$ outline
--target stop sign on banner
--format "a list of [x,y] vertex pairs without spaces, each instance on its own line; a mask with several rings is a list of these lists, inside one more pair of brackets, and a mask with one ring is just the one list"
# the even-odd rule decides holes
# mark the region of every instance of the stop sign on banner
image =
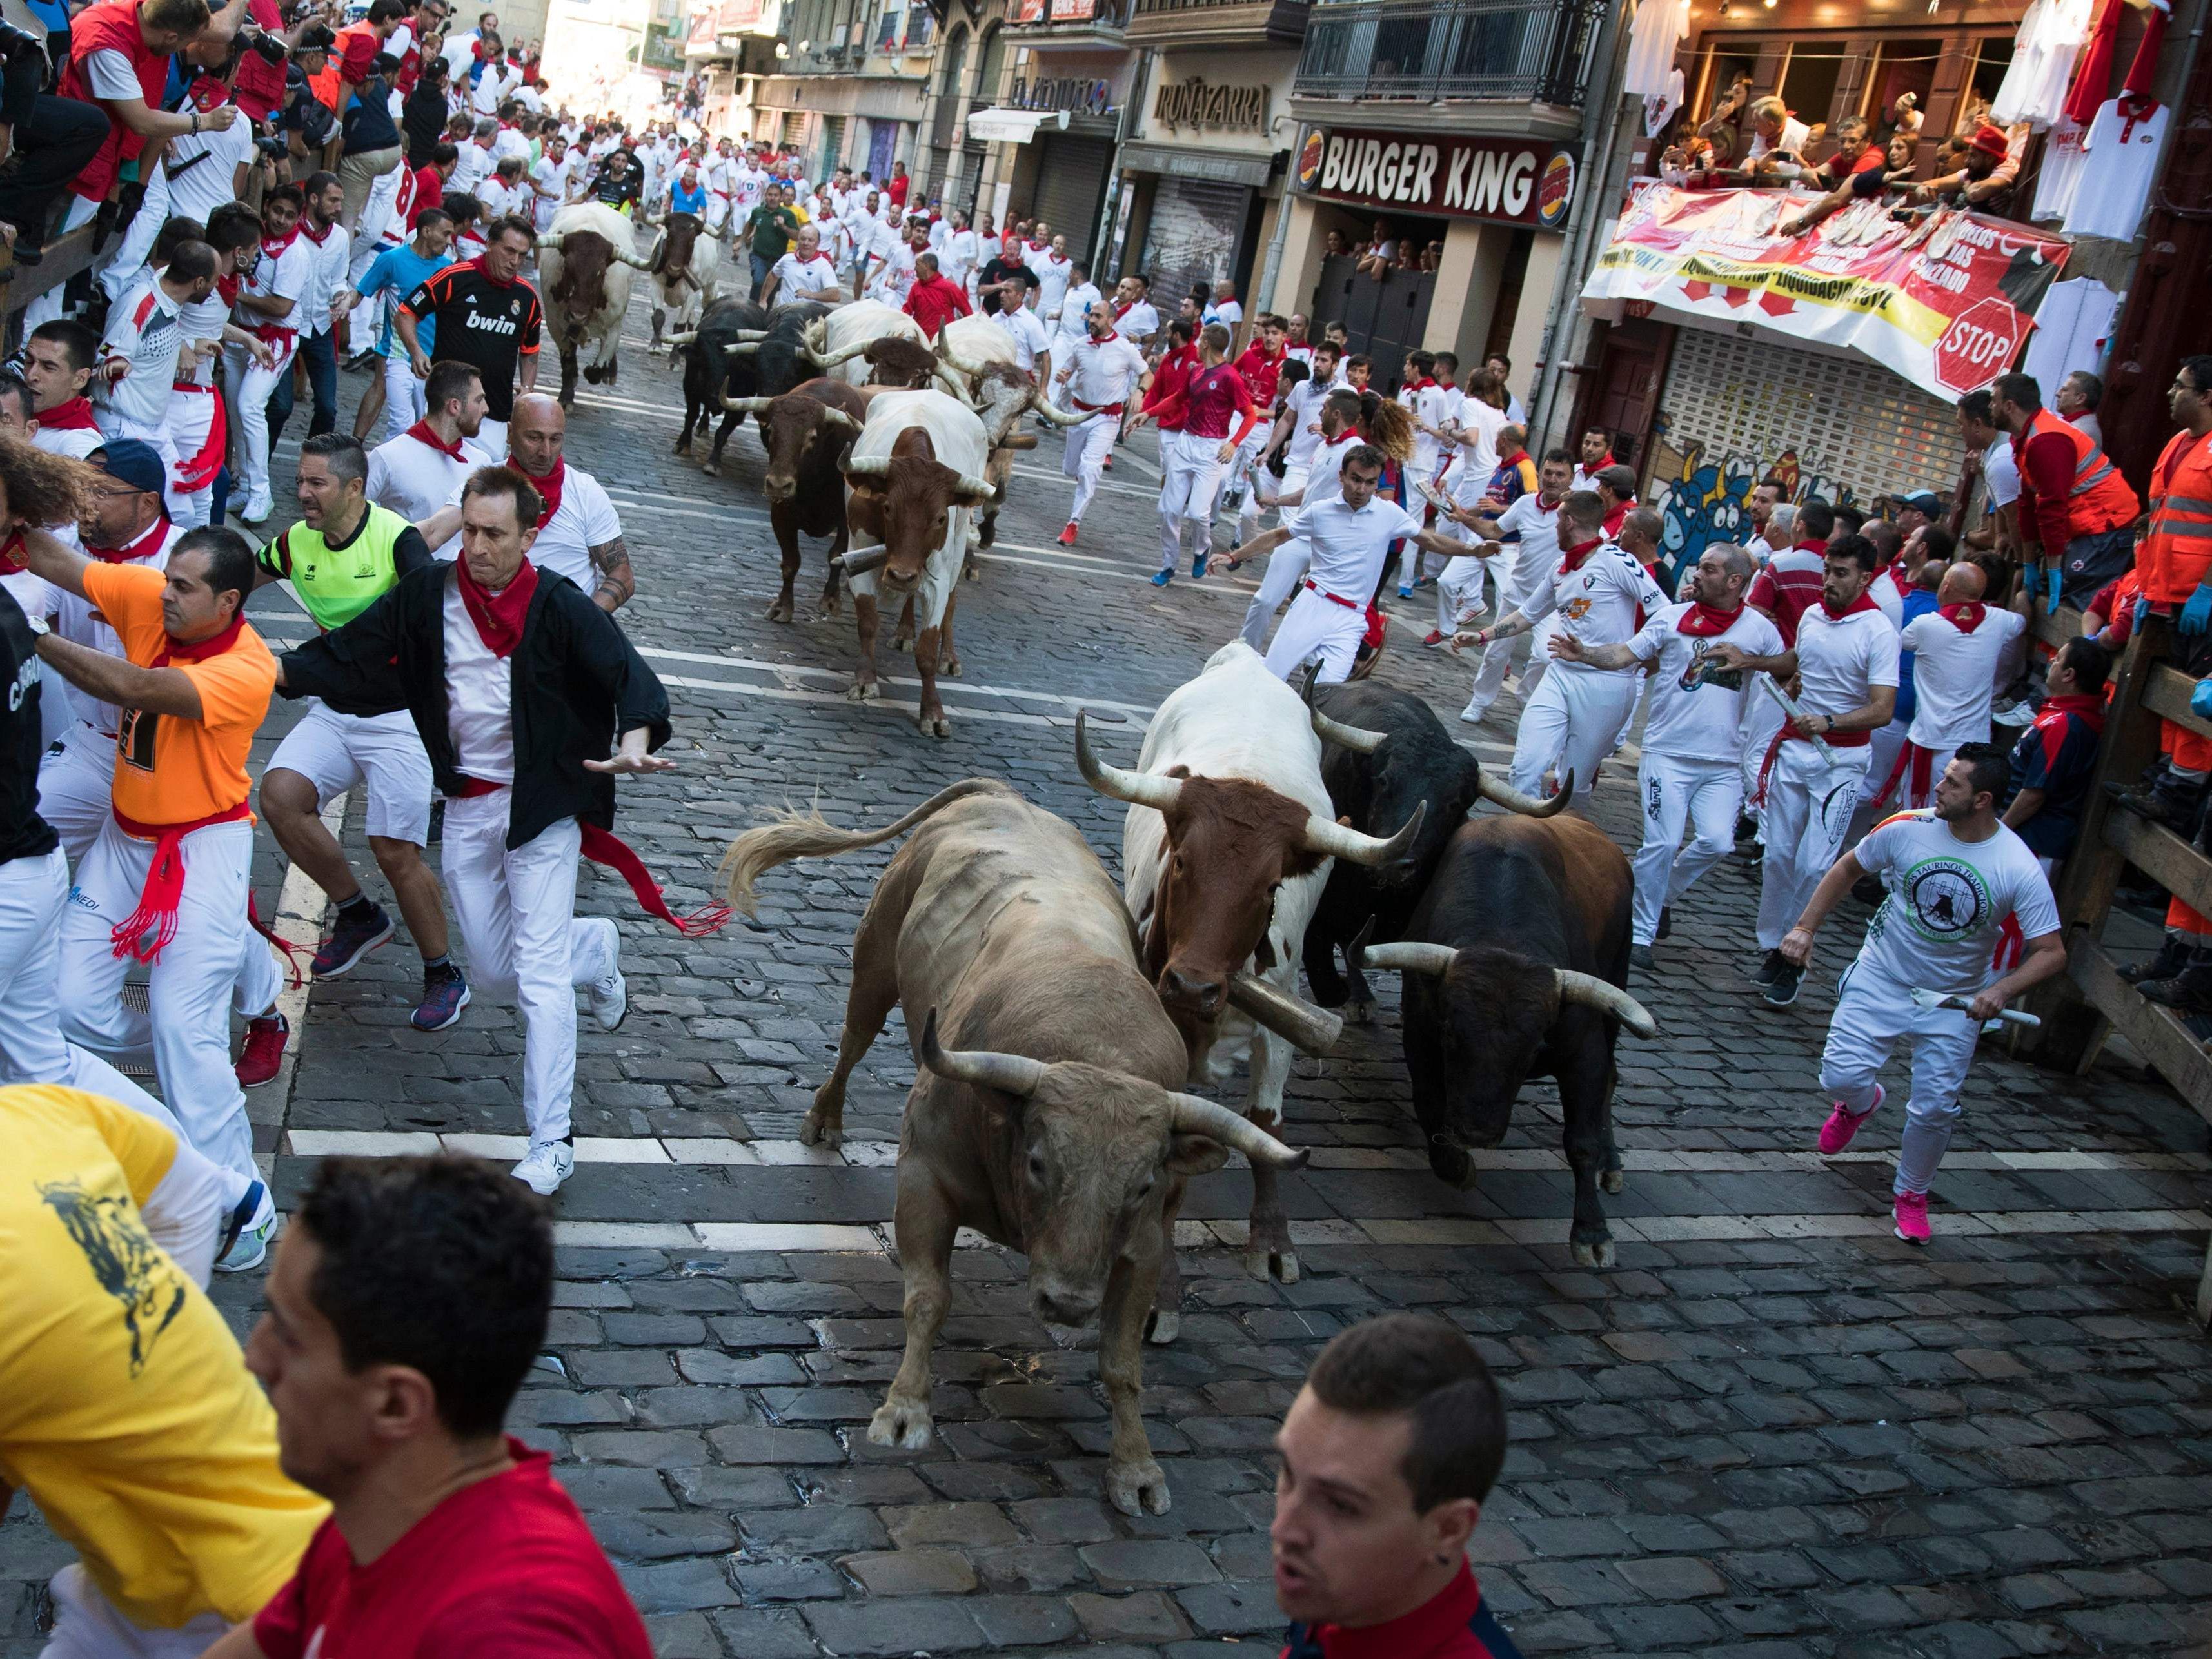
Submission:
[[2010,364],[2029,324],[2008,300],[1991,295],[1975,302],[1955,318],[1935,345],[1934,372],[1938,383],[1960,397],[1985,387]]

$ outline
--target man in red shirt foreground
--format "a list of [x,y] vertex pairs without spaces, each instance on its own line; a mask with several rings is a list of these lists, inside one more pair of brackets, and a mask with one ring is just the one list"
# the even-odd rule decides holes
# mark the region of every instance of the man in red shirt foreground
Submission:
[[246,1358],[276,1411],[279,1463],[286,1474],[333,1504],[291,1580],[256,1617],[208,1649],[205,1659],[652,1659],[644,1626],[573,1501],[550,1475],[548,1456],[501,1432],[514,1395],[545,1340],[553,1278],[552,1238],[544,1205],[525,1186],[492,1167],[454,1158],[325,1161],[283,1239],[266,1285],[268,1308],[247,1342]]
[[963,286],[941,275],[938,254],[923,251],[915,255],[915,280],[902,309],[915,320],[932,342],[935,342],[945,325],[957,317],[972,314]]
[[1520,1659],[1517,1649],[1486,1604],[1466,1558],[1467,1545],[1504,1457],[1506,1433],[1503,1401],[1485,1363],[1464,1334],[1435,1316],[1395,1312],[1357,1324],[1332,1340],[1317,1359],[1275,1439],[1280,1462],[1271,1542],[1278,1603],[1292,1620],[1282,1659]]

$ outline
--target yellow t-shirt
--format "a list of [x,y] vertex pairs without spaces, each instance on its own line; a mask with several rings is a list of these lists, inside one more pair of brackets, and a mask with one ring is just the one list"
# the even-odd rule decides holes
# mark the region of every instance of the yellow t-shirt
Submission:
[[175,1159],[175,1139],[164,1126],[100,1097],[47,1085],[0,1088],[0,1480],[27,1491],[55,1532],[77,1548],[86,1572],[116,1607],[144,1628],[173,1629],[211,1611],[235,1622],[252,1616],[287,1582],[328,1506],[279,1472],[274,1415],[221,1313],[154,1241],[138,1209]]

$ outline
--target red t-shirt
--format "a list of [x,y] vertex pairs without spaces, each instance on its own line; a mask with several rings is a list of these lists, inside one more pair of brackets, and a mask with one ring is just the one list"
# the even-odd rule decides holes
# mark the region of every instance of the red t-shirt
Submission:
[[885,188],[890,202],[894,205],[904,209],[910,185],[910,178],[906,176],[895,176],[888,181]]
[[432,208],[442,208],[444,181],[434,163],[419,169],[414,175],[414,204],[406,222],[408,230],[411,232],[422,215]]
[[509,1437],[515,1467],[447,1497],[372,1565],[358,1568],[334,1522],[326,1519],[313,1538],[295,1577],[254,1619],[253,1637],[268,1659],[653,1659],[643,1624],[574,1502],[550,1474],[550,1457]]

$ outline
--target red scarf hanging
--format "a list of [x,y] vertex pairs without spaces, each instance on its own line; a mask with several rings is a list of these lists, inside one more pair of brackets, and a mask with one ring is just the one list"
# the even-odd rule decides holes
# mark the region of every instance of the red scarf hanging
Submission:
[[637,853],[610,831],[580,819],[582,856],[621,873],[641,908],[687,937],[700,937],[714,933],[726,924],[731,912],[726,905],[712,905],[681,916],[672,911],[659,884],[654,881]]
[[1937,613],[1954,626],[1963,634],[1972,635],[1986,617],[1986,607],[1982,602],[1975,601],[1939,605]]
[[550,524],[559,510],[563,493],[565,477],[565,457],[556,457],[552,469],[543,477],[526,476],[540,494],[544,502],[544,507],[535,527],[541,532]]
[[35,413],[33,418],[41,430],[99,430],[91,405],[86,396],[79,395],[50,410]]
[[2093,121],[2106,96],[2115,52],[2116,40],[2124,8],[2121,0],[2104,0],[2087,44],[2078,60],[2075,79],[2064,106],[2064,115],[2086,129]]
[[498,658],[508,657],[520,643],[529,605],[538,580],[538,568],[526,559],[516,576],[504,587],[495,592],[482,586],[471,576],[465,555],[455,561],[458,585],[466,610],[483,644]]
[[1868,611],[1879,613],[1880,607],[1869,592],[1863,592],[1857,599],[1840,611],[1835,611],[1823,594],[1822,608],[1832,620],[1839,622],[1856,614]]
[[156,550],[170,526],[165,512],[138,538],[119,548],[106,548],[87,543],[84,550],[92,557],[106,563],[118,564],[145,558]]
[[1571,574],[1579,569],[1595,550],[1603,544],[1602,537],[1594,537],[1585,542],[1565,550],[1563,562],[1557,571],[1559,574]]
[[319,246],[325,245],[332,231],[337,228],[336,222],[325,227],[319,233],[307,219],[303,218],[297,228],[299,233]]
[[218,292],[226,306],[234,306],[243,285],[243,278],[234,273],[218,277]]
[[417,420],[404,434],[456,460],[465,460],[461,440],[458,437],[449,444],[440,437],[425,420]]
[[[2101,734],[2107,710],[2102,694],[2075,694],[2049,697],[2038,711],[2039,724],[2043,716],[2053,714],[2076,716],[2083,720],[2094,732]],[[0,548],[0,555],[4,555],[5,550]]]
[[1694,637],[1711,637],[1723,634],[1741,614],[1741,610],[1723,610],[1701,601],[1692,601],[1691,608],[1678,619],[1678,631],[1684,635]]

